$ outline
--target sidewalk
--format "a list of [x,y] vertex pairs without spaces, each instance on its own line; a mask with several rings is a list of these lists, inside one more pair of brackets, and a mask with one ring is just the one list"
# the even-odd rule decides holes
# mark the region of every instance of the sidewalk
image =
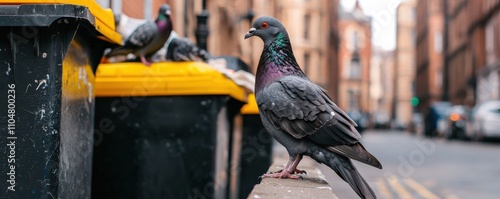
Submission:
[[[252,199],[260,198],[265,199],[270,198],[274,199],[275,198],[300,199],[306,198],[325,199],[339,199],[332,191],[329,185],[324,178],[324,176],[318,168],[316,162],[308,157],[304,157],[298,167],[298,168],[307,172],[307,175],[302,174],[303,178],[298,180],[292,179],[284,179],[266,178],[262,180],[260,184],[257,184],[247,198]],[[273,163],[267,172],[276,171],[283,169],[288,160],[288,155],[285,149],[276,142],[273,151]]]

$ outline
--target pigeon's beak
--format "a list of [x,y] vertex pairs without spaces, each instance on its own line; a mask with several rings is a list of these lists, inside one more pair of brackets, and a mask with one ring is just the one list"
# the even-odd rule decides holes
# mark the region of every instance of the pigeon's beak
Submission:
[[254,28],[253,28],[249,29],[249,30],[245,35],[245,39],[247,39],[253,36],[254,36],[254,32],[257,30]]
[[171,15],[171,11],[170,10],[166,10],[165,15],[170,16]]

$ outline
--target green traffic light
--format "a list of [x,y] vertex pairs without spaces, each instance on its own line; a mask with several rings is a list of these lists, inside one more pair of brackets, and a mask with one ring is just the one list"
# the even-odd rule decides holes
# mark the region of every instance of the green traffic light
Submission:
[[412,97],[411,101],[411,105],[413,106],[417,106],[419,104],[419,100],[418,97]]

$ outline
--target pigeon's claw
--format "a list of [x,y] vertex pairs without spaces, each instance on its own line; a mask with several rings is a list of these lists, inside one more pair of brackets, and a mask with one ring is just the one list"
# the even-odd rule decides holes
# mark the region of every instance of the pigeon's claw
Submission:
[[282,170],[281,172],[276,172],[262,175],[261,178],[279,178],[298,179],[302,179],[302,177],[298,175],[288,173],[286,170]]
[[295,169],[294,174],[303,174],[307,175],[307,172],[304,170]]
[[144,65],[149,66],[152,64],[152,63],[147,60],[144,56],[140,56],[141,61]]
[[[303,174],[307,175],[307,172],[304,170],[295,169],[295,171],[290,174]],[[273,172],[270,173],[279,173],[283,172],[283,169],[281,169],[281,170]]]

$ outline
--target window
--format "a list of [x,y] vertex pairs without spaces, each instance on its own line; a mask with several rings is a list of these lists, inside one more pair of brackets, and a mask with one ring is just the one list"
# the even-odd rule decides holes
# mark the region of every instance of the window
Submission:
[[361,64],[359,58],[355,57],[351,60],[349,67],[349,77],[352,79],[360,79],[361,77]]
[[496,57],[495,56],[495,36],[494,31],[495,33],[494,27],[494,23],[493,25],[492,20],[491,20],[486,24],[485,33],[485,42],[486,60],[487,64],[491,64],[495,62]]
[[349,110],[359,110],[359,97],[358,92],[357,92],[354,90],[350,90],[348,91],[349,103]]
[[352,45],[355,50],[358,49],[359,49],[359,36],[357,31],[354,31],[353,34],[353,41]]
[[303,59],[304,57],[303,69],[305,74],[307,75],[308,73],[308,71],[310,63],[310,56],[309,52],[305,52],[304,55]]
[[416,38],[417,40],[416,36],[416,32],[413,28],[411,31],[410,29],[410,38],[411,40],[410,45],[411,43],[411,48],[415,48],[416,46]]
[[443,84],[443,71],[439,69],[438,70],[436,73],[435,80],[436,80],[435,84],[437,88],[441,88]]
[[434,49],[436,53],[441,53],[442,51],[442,42],[443,44],[442,32],[439,31],[434,33]]
[[409,16],[410,14],[409,19],[416,19],[417,15],[416,14],[416,9],[414,8],[410,8]]
[[308,13],[304,15],[304,37],[307,41],[308,38],[309,40],[310,34],[311,15]]

